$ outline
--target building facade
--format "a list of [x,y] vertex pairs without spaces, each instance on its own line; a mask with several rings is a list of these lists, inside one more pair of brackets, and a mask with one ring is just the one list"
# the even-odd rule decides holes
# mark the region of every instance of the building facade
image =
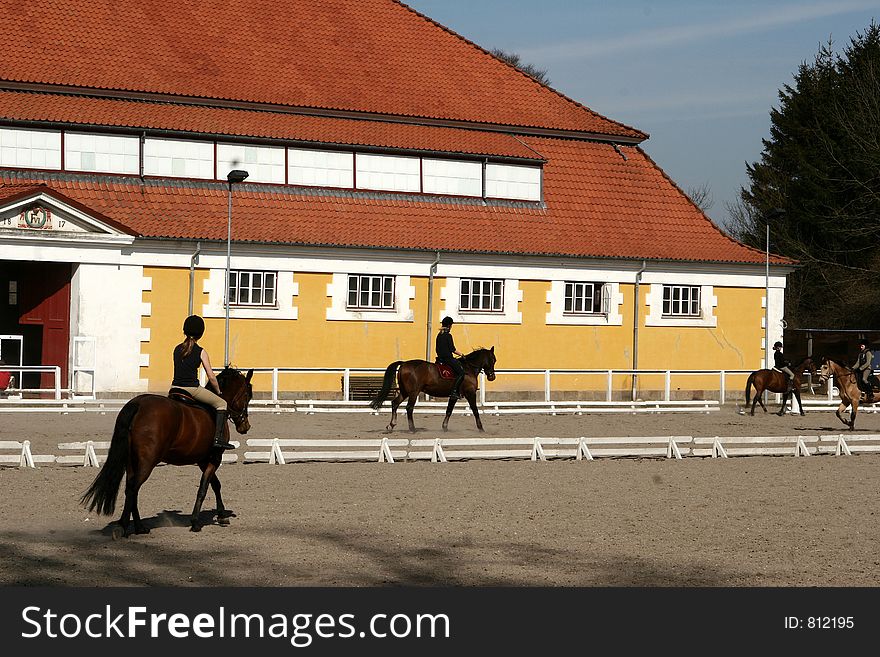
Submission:
[[[241,367],[333,368],[382,367],[395,360],[433,357],[433,339],[442,316],[453,316],[459,349],[494,346],[500,369],[745,369],[763,366],[766,314],[770,344],[782,335],[785,281],[792,262],[756,251],[725,236],[638,146],[648,135],[605,117],[537,82],[396,0],[256,2],[216,15],[163,0],[145,7],[133,2],[60,3],[37,0],[28,12],[2,1],[6,34],[22,46],[0,61],[0,335],[19,336],[23,364],[61,365],[65,387],[117,394],[167,390],[171,376],[170,350],[180,341],[182,320],[192,312],[206,318],[205,345],[214,358]],[[339,374],[285,374],[277,383],[283,392],[338,395]],[[578,396],[605,389],[603,377],[583,374],[558,378],[555,387]],[[513,394],[544,389],[541,376],[501,376],[492,389]],[[272,389],[270,374],[255,375],[256,392]],[[231,170],[248,171],[243,183],[227,182]],[[694,378],[694,388],[711,387],[717,379]],[[620,376],[614,387],[627,392],[632,379]],[[645,377],[639,385],[662,389],[662,382]],[[15,350],[4,346],[3,358],[14,361]]]

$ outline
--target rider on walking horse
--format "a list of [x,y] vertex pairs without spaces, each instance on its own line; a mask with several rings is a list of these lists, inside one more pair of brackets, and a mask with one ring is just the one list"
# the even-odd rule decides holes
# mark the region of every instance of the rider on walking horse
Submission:
[[785,356],[782,350],[783,346],[782,342],[778,341],[773,344],[774,354],[774,367],[782,372],[786,375],[788,383],[788,392],[793,391],[795,373],[790,369],[791,364]]
[[441,320],[441,328],[436,339],[436,347],[437,361],[447,365],[452,369],[456,378],[449,398],[460,399],[460,388],[465,375],[464,368],[454,355],[462,356],[463,354],[456,350],[451,333],[451,328],[453,321],[452,317],[446,316]]
[[873,352],[868,348],[867,341],[863,339],[858,342],[860,350],[855,363],[851,368],[856,374],[856,380],[859,388],[866,393],[866,402],[873,403],[873,391],[871,383],[871,379],[873,376],[873,369],[872,365],[873,357]]
[[[224,438],[228,410],[226,401],[219,396],[220,386],[211,366],[207,351],[196,343],[203,336],[205,329],[204,319],[197,315],[188,316],[183,324],[184,341],[175,347],[173,353],[174,376],[172,386],[181,388],[190,394],[195,400],[213,407],[216,412],[216,422],[213,447],[221,449],[234,449],[233,445],[227,442]],[[213,386],[217,394],[205,387],[200,386],[197,373],[200,365],[204,368],[209,384]]]

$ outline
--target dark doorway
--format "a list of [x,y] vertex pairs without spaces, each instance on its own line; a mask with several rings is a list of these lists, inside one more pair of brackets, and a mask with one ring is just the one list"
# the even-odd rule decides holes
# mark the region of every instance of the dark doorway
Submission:
[[[0,334],[24,336],[23,363],[11,363],[6,353],[3,358],[12,364],[31,365],[56,365],[61,367],[61,388],[66,387],[69,351],[70,321],[70,285],[72,265],[67,263],[0,261]],[[22,377],[21,388],[51,388],[54,384],[54,375],[30,373]]]

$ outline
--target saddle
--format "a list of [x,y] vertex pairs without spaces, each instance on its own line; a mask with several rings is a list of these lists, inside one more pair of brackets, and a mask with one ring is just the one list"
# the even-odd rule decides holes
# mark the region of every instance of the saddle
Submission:
[[436,360],[435,365],[439,371],[441,378],[446,379],[456,379],[455,374],[451,367]]
[[211,413],[215,413],[215,409],[211,406],[195,399],[190,393],[185,390],[180,388],[172,387],[168,392],[167,397],[175,401],[177,401],[189,406],[203,409]]

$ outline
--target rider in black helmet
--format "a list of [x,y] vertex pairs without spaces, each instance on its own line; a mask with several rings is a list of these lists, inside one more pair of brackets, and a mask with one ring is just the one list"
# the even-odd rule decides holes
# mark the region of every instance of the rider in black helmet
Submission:
[[859,388],[866,393],[866,402],[872,403],[874,398],[871,382],[871,378],[873,374],[873,368],[872,364],[873,358],[873,352],[869,349],[867,340],[863,339],[858,342],[860,350],[855,363],[852,367],[857,376],[857,383]]
[[465,375],[464,368],[454,355],[462,356],[461,352],[457,351],[450,331],[454,320],[451,317],[447,316],[441,320],[441,328],[436,339],[436,352],[438,361],[451,367],[456,376],[450,396],[450,398],[456,399],[460,398],[460,388]]
[[794,374],[790,368],[791,364],[785,356],[782,350],[783,346],[782,342],[778,341],[773,344],[774,354],[774,367],[782,372],[786,375],[788,382],[788,392],[793,391]]
[[[221,449],[234,449],[234,446],[227,442],[224,436],[228,411],[226,401],[221,397],[219,384],[211,366],[208,354],[197,342],[203,335],[205,330],[204,320],[198,314],[187,317],[183,325],[185,339],[174,348],[173,355],[174,377],[171,385],[186,390],[198,401],[214,407],[216,414],[216,423],[213,447]],[[203,366],[209,385],[213,386],[217,394],[206,388],[201,386],[198,377],[198,367]]]

